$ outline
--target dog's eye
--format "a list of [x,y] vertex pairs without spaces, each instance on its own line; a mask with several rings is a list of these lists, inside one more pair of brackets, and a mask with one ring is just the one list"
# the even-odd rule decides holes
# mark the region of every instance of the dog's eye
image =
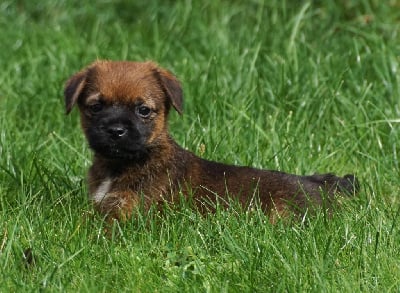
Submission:
[[151,113],[151,109],[145,106],[138,106],[136,109],[138,115],[143,118],[147,118],[149,117]]
[[96,113],[100,112],[103,109],[103,105],[100,103],[96,103],[91,105],[90,104],[89,108],[92,113]]

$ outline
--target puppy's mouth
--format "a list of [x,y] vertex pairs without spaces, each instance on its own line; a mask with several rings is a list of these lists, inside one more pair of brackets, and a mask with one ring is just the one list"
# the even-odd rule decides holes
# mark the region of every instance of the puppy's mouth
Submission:
[[89,145],[92,150],[97,154],[108,159],[115,160],[141,161],[145,159],[148,155],[148,150],[139,137],[131,137],[127,136],[116,139],[115,137],[111,137],[103,132],[89,132],[88,139]]
[[96,143],[92,144],[90,142],[90,147],[97,153],[104,157],[109,158],[107,159],[123,160],[136,161],[140,161],[146,158],[148,154],[148,150],[144,147],[139,145],[131,145],[128,147],[122,146],[116,143],[111,142],[106,144],[100,144]]
[[138,126],[128,121],[129,120],[121,122],[120,120],[104,123],[99,123],[86,129],[85,133],[91,148],[95,153],[105,158],[113,160],[123,160],[133,162],[143,162],[148,157],[149,147],[146,143],[146,138],[148,135],[146,128],[138,128]]

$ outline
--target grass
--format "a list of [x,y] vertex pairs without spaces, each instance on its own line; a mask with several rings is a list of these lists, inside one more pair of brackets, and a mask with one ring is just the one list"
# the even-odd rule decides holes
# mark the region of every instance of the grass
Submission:
[[[400,288],[400,206],[399,202],[400,108],[400,4],[397,0],[311,1],[222,1],[115,1],[25,1],[4,0],[0,5],[0,291],[132,292],[334,292],[398,292]],[[182,118],[173,113],[170,118],[171,133],[180,144],[205,158],[231,163],[302,174],[318,172],[356,173],[362,183],[362,190],[356,198],[346,202],[330,219],[321,213],[300,223],[271,225],[265,216],[257,211],[246,212],[236,208],[202,217],[183,204],[161,216],[152,211],[139,213],[137,219],[115,228],[119,236],[111,239],[104,236],[102,219],[87,201],[85,178],[91,155],[80,131],[77,112],[64,116],[62,85],[70,75],[97,58],[139,60],[152,59],[175,72],[183,83],[185,95],[185,110]],[[26,247],[32,247],[36,264],[26,269],[22,256]]]

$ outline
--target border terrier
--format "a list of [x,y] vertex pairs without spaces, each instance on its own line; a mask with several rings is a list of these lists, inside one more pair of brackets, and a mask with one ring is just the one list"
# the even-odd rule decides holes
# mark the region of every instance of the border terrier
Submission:
[[357,192],[358,182],[353,174],[340,177],[330,174],[303,176],[289,174],[277,171],[262,170],[249,167],[228,165],[203,159],[180,147],[171,137],[168,131],[167,120],[171,108],[182,114],[183,95],[180,83],[174,75],[153,62],[105,61],[96,61],[74,75],[66,82],[64,94],[65,98],[66,114],[70,113],[74,105],[79,106],[82,129],[94,154],[93,163],[89,170],[88,181],[90,197],[96,209],[109,218],[123,221],[129,218],[138,205],[148,208],[153,204],[172,203],[182,196],[191,200],[200,211],[213,211],[213,204],[218,203],[227,207],[233,198],[244,207],[249,208],[256,202],[262,210],[273,218],[324,205],[325,199],[329,202],[333,202],[336,195],[351,195]]

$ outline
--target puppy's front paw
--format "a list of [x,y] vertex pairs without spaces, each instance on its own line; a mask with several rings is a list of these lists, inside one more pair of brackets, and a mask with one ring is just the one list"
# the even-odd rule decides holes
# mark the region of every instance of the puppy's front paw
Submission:
[[107,219],[112,220],[117,220],[123,222],[127,220],[131,217],[133,209],[136,204],[135,198],[132,192],[124,192],[112,192],[105,194],[102,200],[95,203],[96,208],[101,214],[106,215]]

